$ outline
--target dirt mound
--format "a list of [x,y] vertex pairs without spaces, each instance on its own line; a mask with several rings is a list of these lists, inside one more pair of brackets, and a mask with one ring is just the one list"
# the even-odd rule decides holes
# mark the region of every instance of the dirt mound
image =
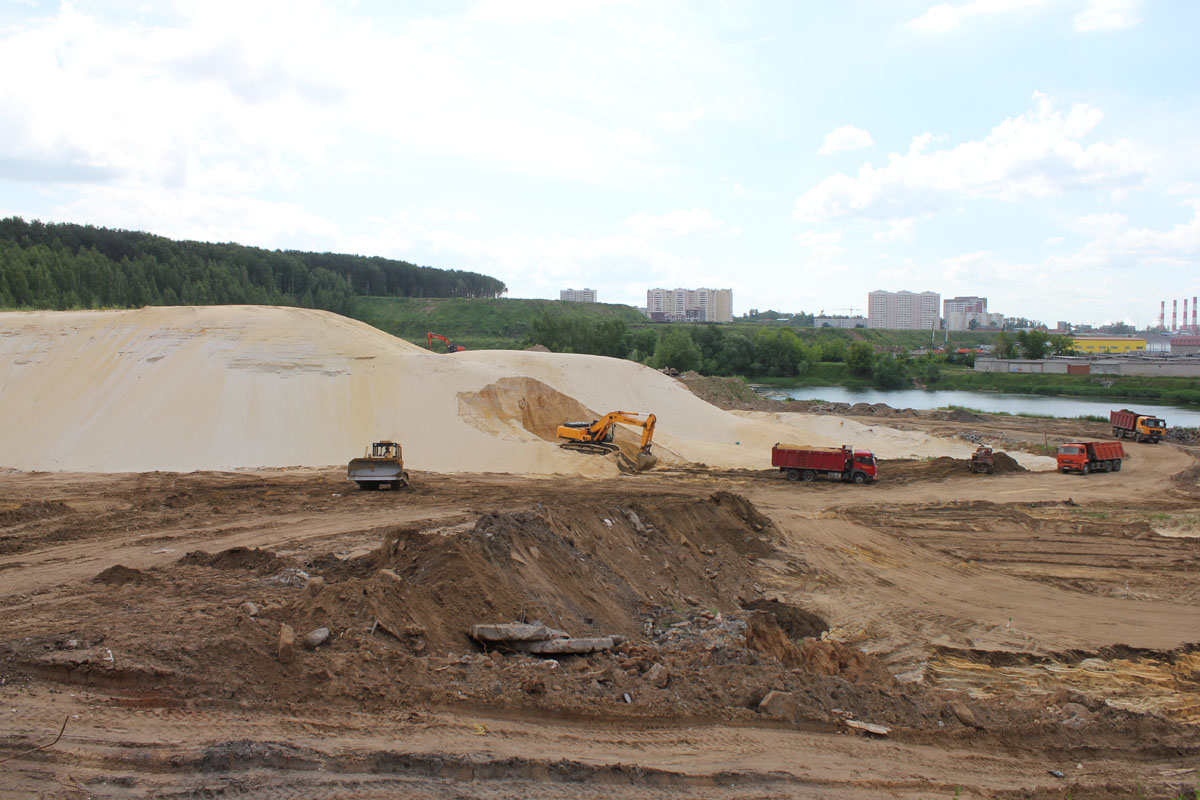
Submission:
[[423,630],[426,643],[435,650],[460,650],[467,645],[466,632],[475,623],[538,619],[577,636],[638,635],[643,625],[640,615],[651,607],[694,604],[729,609],[739,607],[738,596],[755,596],[747,560],[772,551],[767,520],[742,497],[722,491],[704,503],[669,501],[648,508],[642,501],[621,505],[542,506],[528,511],[486,513],[468,530],[401,528],[388,532],[378,551],[346,562],[330,557],[309,562],[313,573],[323,576],[328,585],[317,594],[299,599],[289,610],[288,620],[297,630],[324,627],[343,629],[381,622],[388,631]]
[[30,501],[19,503],[5,503],[0,500],[0,528],[10,527],[33,520],[47,519],[71,513],[70,507],[60,502]]
[[252,571],[258,573],[275,572],[290,566],[294,566],[294,561],[282,558],[268,550],[256,548],[236,547],[213,554],[202,551],[193,551],[180,558],[177,563],[184,565],[202,566],[217,569],[231,569]]
[[153,576],[140,570],[117,564],[102,571],[93,578],[93,582],[105,585],[114,586],[133,584],[143,585],[148,584],[155,584],[160,581]]
[[1023,467],[1016,460],[1005,452],[1001,451],[994,451],[993,455],[995,472],[999,474],[1028,471]]
[[819,637],[828,630],[828,623],[821,617],[803,609],[782,602],[776,599],[761,599],[746,603],[745,608],[768,612],[773,616],[781,629],[794,641],[809,637]]

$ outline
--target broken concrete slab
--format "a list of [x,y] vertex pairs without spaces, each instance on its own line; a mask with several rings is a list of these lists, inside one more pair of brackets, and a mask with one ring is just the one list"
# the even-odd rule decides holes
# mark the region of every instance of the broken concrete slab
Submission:
[[615,645],[611,637],[598,637],[594,638],[560,638],[529,642],[514,642],[510,645],[525,652],[545,655],[554,654],[586,654],[610,649]]
[[880,724],[865,722],[854,720],[842,720],[846,725],[853,729],[880,736],[887,736],[890,732],[890,728]]
[[506,643],[539,641],[570,638],[566,632],[550,628],[544,624],[540,623],[512,623],[480,624],[472,626],[470,636],[477,641],[493,643]]
[[758,704],[758,711],[765,716],[790,722],[794,722],[799,713],[799,704],[794,693],[777,691],[769,691]]

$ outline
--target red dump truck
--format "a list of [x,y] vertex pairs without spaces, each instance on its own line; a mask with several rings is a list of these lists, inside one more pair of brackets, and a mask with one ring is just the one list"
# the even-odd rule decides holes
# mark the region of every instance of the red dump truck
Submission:
[[1112,427],[1113,435],[1119,438],[1131,438],[1138,442],[1147,442],[1154,443],[1158,442],[1164,437],[1166,430],[1166,424],[1164,420],[1151,415],[1144,415],[1128,409],[1110,412],[1110,423]]
[[872,451],[854,450],[847,446],[836,448],[825,448],[776,443],[772,449],[772,466],[785,473],[788,480],[802,480],[810,483],[819,475],[825,475],[831,479],[861,484],[876,480],[877,470],[876,460]]
[[1057,453],[1057,466],[1060,473],[1077,472],[1086,475],[1094,471],[1120,471],[1122,460],[1125,456],[1122,444],[1118,442],[1077,442],[1060,445]]

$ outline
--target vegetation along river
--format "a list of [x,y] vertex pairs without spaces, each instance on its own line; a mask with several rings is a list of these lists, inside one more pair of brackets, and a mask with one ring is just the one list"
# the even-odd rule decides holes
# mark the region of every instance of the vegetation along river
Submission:
[[1111,400],[950,390],[925,390],[913,389],[888,391],[871,389],[853,390],[842,387],[800,386],[796,387],[754,386],[755,390],[767,397],[849,403],[884,403],[893,408],[934,409],[950,406],[960,406],[989,413],[1027,414],[1067,418],[1089,415],[1107,418],[1111,410],[1125,408],[1162,417],[1171,427],[1200,427],[1200,409],[1147,404],[1130,400]]

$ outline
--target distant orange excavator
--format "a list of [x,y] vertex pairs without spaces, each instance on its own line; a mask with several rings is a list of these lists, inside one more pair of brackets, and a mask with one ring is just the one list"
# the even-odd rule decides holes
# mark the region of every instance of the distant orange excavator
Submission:
[[433,340],[437,339],[445,343],[447,349],[446,353],[453,353],[467,350],[465,346],[454,344],[446,337],[431,332],[427,332],[427,342],[429,349],[433,350]]

